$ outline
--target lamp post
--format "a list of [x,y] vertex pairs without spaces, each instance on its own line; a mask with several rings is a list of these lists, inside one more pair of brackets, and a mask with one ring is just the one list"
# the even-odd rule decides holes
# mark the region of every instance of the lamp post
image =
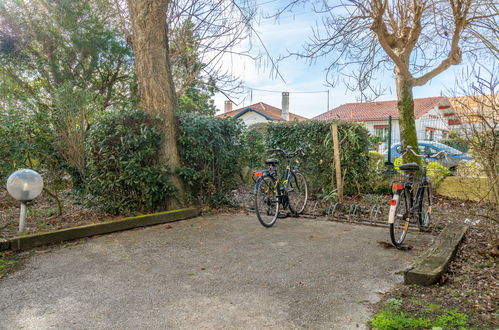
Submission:
[[43,189],[43,180],[40,174],[33,170],[29,169],[23,169],[15,172],[10,175],[7,181],[7,190],[12,197],[21,202],[19,232],[25,232],[25,224],[27,208],[26,203],[34,199],[39,196]]

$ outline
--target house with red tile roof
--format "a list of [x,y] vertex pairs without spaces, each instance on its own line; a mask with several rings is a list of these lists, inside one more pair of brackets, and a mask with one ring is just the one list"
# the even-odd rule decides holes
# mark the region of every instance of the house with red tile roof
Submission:
[[[380,137],[384,143],[380,147],[379,151],[383,152],[386,147],[389,125],[389,118],[391,115],[392,121],[392,143],[400,142],[400,132],[399,117],[396,100],[390,101],[383,101],[360,103],[351,103],[345,104],[313,118],[311,120],[339,120],[365,123],[366,126],[371,135]],[[446,97],[441,96],[437,97],[431,97],[414,99],[414,111],[417,135],[419,140],[428,140],[437,141],[446,137],[450,129],[460,124],[459,120],[452,105]]]
[[259,123],[266,123],[272,121],[291,121],[295,120],[300,121],[307,120],[307,118],[291,113],[287,109],[289,108],[288,103],[284,103],[284,111],[268,104],[261,102],[240,108],[235,110],[231,110],[231,102],[226,100],[224,113],[217,115],[217,117],[230,117],[242,119],[247,126]]

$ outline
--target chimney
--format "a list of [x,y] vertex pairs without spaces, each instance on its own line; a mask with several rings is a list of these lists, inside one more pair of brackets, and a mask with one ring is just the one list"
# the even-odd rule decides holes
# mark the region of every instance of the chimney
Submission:
[[224,104],[224,113],[226,113],[232,111],[232,102],[230,100],[226,100]]
[[282,92],[282,120],[285,121],[289,121],[289,92]]

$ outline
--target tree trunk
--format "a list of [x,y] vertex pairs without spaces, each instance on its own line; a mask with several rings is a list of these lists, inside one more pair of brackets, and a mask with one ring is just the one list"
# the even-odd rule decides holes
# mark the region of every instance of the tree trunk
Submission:
[[[413,86],[411,82],[402,75],[396,72],[396,83],[397,97],[398,101],[397,105],[399,116],[401,143],[404,149],[409,145],[413,147],[413,150],[417,153],[419,153],[417,134],[416,129],[414,115],[414,103],[412,90]],[[407,152],[403,160],[405,162],[416,162],[421,164],[421,159],[415,156],[411,152]]]
[[174,85],[168,55],[167,23],[166,19],[169,0],[144,0],[138,1],[128,0],[132,30],[132,46],[134,51],[136,72],[138,80],[138,91],[141,99],[140,106],[148,113],[161,116],[165,119],[164,134],[161,147],[161,157],[168,165],[172,172],[171,181],[177,191],[177,200],[169,201],[169,209],[185,205],[185,191],[181,179],[176,175],[176,171],[180,166],[180,158],[178,152],[176,140],[176,121],[173,113],[177,107],[177,103]]

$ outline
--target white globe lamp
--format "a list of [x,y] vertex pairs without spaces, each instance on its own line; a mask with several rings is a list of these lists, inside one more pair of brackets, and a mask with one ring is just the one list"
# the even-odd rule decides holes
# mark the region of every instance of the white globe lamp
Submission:
[[21,202],[21,212],[20,217],[19,232],[25,232],[26,208],[26,203],[34,199],[40,195],[43,190],[43,180],[40,174],[33,170],[29,169],[22,169],[11,174],[7,180],[7,190],[12,197]]

